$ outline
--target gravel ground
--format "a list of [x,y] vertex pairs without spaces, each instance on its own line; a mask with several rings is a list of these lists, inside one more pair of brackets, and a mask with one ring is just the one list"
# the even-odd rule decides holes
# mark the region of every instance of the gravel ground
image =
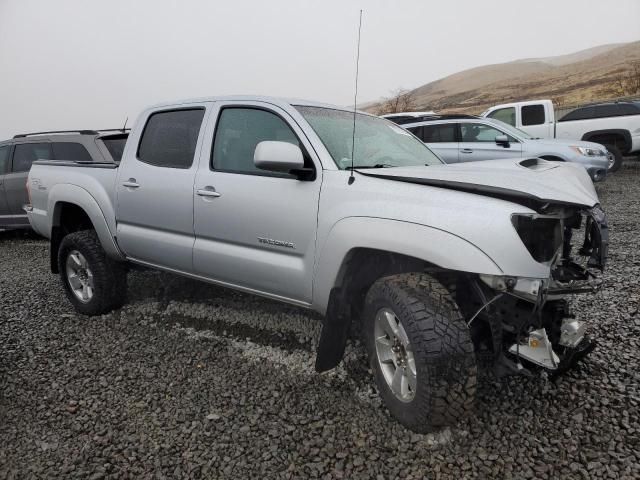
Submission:
[[48,272],[47,242],[28,236],[0,232],[0,478],[349,478],[640,478],[640,298],[638,238],[640,227],[640,162],[633,161],[598,188],[611,224],[610,261],[601,293],[573,301],[575,313],[591,322],[591,332],[600,344],[580,367],[552,382],[543,373],[533,378],[485,379],[480,388],[476,416],[453,428],[426,435],[415,435],[398,425],[381,405],[363,366],[362,349],[351,344],[346,362],[337,370],[321,375],[313,373],[313,349],[319,333],[319,318],[299,309],[159,273],[140,271],[130,274],[130,303],[118,312],[92,319],[77,316],[64,298],[58,278]]

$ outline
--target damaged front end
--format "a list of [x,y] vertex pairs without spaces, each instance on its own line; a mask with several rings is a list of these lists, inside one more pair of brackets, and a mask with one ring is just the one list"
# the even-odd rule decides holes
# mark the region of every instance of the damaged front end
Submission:
[[[475,298],[473,305],[466,304],[470,327],[479,353],[491,356],[497,375],[529,374],[531,370],[524,365],[533,365],[544,368],[558,374],[566,370],[593,350],[595,343],[586,333],[586,324],[572,315],[566,295],[597,292],[601,284],[597,274],[603,270],[606,263],[609,239],[606,216],[599,205],[589,209],[577,207],[545,205],[534,214],[518,214],[512,216],[512,224],[531,256],[538,262],[549,266],[549,279],[481,275],[474,284]],[[577,250],[571,242],[578,232],[583,232],[584,239]]]

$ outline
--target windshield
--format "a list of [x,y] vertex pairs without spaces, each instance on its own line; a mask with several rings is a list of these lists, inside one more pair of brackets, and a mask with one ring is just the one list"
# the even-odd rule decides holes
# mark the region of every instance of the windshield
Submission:
[[354,117],[353,112],[320,107],[298,106],[297,110],[301,113],[319,137],[331,155],[337,166],[342,170],[350,168],[351,164],[352,142],[354,154],[354,166],[361,168],[371,168],[436,165],[442,164],[441,160],[419,140],[402,128],[384,119],[362,114],[356,114],[355,131],[355,142],[353,142],[353,131]]
[[501,129],[504,130],[511,135],[517,138],[533,140],[534,138],[529,134],[519,129],[499,120],[495,119],[486,119]]

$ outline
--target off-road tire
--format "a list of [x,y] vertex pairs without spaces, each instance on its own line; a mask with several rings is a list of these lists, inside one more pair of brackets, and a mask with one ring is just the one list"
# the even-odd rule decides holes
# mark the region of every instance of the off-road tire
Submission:
[[614,158],[614,162],[612,166],[608,168],[607,173],[614,173],[618,171],[621,167],[623,162],[623,156],[619,148],[613,145],[605,145],[608,151],[612,154]]
[[[363,319],[364,338],[379,392],[390,412],[400,423],[415,432],[427,432],[439,427],[454,424],[471,413],[474,407],[477,379],[477,367],[473,344],[465,321],[450,293],[435,278],[423,273],[407,273],[381,278],[373,284],[366,295]],[[381,371],[376,351],[374,329],[375,315],[383,308],[391,309],[403,326],[409,339],[415,360],[417,384],[413,399],[407,403],[398,399],[391,390]]]
[[[124,265],[107,257],[94,230],[83,230],[66,235],[61,242],[58,252],[58,264],[60,275],[67,298],[78,312],[85,315],[92,316],[104,314],[120,307],[126,302],[127,284],[127,275]],[[72,291],[67,278],[66,260],[69,254],[74,250],[80,252],[86,259],[93,275],[93,282],[94,286],[93,297],[86,303],[79,300]]]

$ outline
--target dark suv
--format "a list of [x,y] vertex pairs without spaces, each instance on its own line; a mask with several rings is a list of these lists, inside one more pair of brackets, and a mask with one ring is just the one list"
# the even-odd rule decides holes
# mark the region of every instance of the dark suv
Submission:
[[16,135],[13,139],[0,142],[0,230],[5,229],[30,228],[26,213],[22,207],[29,201],[26,185],[27,176],[33,162],[40,159],[77,161],[89,163],[119,163],[128,134],[126,130],[80,130],[74,131],[41,132]]

